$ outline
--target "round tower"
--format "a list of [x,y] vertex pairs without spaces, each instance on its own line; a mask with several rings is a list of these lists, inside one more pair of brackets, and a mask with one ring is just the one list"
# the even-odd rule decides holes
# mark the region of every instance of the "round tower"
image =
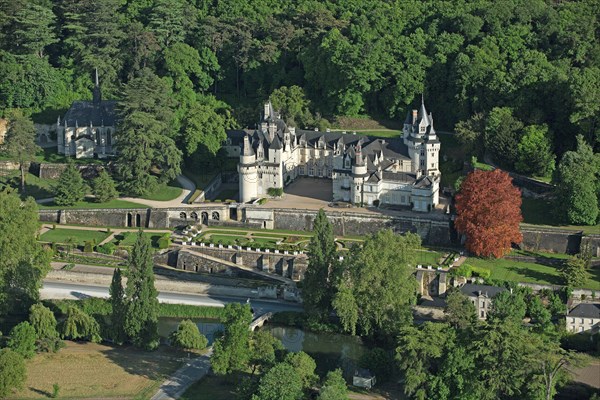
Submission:
[[256,156],[250,144],[247,134],[244,138],[243,150],[240,156],[240,163],[238,164],[239,180],[239,198],[240,202],[247,202],[258,197],[258,169],[256,163]]
[[353,184],[351,190],[351,202],[360,204],[363,203],[363,184],[364,180],[367,175],[367,166],[362,154],[362,147],[360,141],[355,150],[355,157],[354,162],[352,166],[352,174]]

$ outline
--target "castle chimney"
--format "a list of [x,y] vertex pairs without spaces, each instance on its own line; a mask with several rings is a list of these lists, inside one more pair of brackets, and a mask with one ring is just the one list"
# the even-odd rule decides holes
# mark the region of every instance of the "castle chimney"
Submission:
[[417,119],[418,111],[419,110],[413,109],[412,112],[412,123],[415,124]]

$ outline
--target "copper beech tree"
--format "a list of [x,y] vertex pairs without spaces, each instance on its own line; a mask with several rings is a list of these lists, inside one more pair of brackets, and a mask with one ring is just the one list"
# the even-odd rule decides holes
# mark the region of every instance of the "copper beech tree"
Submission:
[[519,189],[513,186],[511,177],[505,172],[498,169],[492,171],[475,170],[466,177],[461,186],[460,191],[456,196],[456,205],[457,217],[455,221],[457,231],[466,235],[466,249],[478,256],[499,258],[510,252],[512,243],[520,243],[522,239],[518,224],[522,221],[521,208],[521,194]]

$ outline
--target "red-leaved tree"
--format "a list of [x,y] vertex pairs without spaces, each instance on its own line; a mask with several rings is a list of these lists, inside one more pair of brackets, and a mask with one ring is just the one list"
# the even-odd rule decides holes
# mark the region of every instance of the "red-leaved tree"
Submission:
[[469,174],[462,183],[460,191],[456,196],[456,205],[457,217],[454,223],[457,231],[466,235],[466,249],[478,256],[500,258],[510,252],[512,243],[521,243],[522,235],[519,229],[519,224],[522,220],[521,209],[521,194],[519,189],[513,186],[511,177],[505,172],[497,169],[493,171],[476,170]]

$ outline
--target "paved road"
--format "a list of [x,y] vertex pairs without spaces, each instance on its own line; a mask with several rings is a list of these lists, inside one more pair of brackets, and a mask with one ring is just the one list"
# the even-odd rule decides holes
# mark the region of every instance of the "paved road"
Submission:
[[[48,281],[44,281],[43,286],[40,292],[42,299],[81,299],[89,297],[98,297],[107,298],[109,294],[107,286],[88,285],[75,283]],[[160,303],[183,304],[222,307],[226,304],[236,302],[241,303],[245,303],[248,299],[237,297],[229,297],[205,295],[167,292],[159,292],[158,298]],[[285,302],[251,299],[250,303],[255,315],[261,315],[268,312],[289,311],[302,311],[302,306],[298,304]]]
[[205,376],[210,369],[210,357],[212,354],[212,346],[207,353],[190,361],[184,366],[179,369],[166,381],[162,384],[156,394],[150,400],[173,400],[177,399],[193,384]]

